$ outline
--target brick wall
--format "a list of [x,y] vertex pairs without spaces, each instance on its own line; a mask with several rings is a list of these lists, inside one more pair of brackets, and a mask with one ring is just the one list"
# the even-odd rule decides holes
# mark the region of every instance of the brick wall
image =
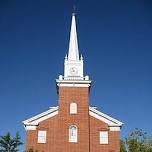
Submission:
[[[119,138],[119,132],[112,132],[110,131],[108,125],[103,122],[96,119],[91,116],[89,116],[88,105],[89,96],[89,92],[88,88],[68,87],[60,87],[59,90],[59,111],[58,115],[41,122],[35,131],[27,131],[26,148],[27,149],[31,148],[39,150],[39,152],[94,152],[119,152],[120,147]],[[78,128],[78,142],[76,143],[69,143],[69,126],[72,125],[76,125]],[[105,145],[100,144],[99,141],[99,131],[101,131],[102,130],[107,130],[109,134],[109,144]],[[38,144],[37,142],[38,130],[46,130],[47,132],[47,139],[46,144]],[[77,103],[78,107],[78,113],[76,114],[70,115],[70,110],[69,112],[71,102],[73,102]]]
[[[89,137],[89,129],[88,125],[89,121],[88,100],[88,88],[68,87],[60,87],[59,90],[59,105],[58,130],[60,130],[60,132],[57,137],[59,139],[58,142],[57,151],[55,152],[60,152],[64,149],[65,152],[88,152],[89,150],[89,141],[88,143]],[[71,125],[76,125],[78,128],[78,142],[76,143],[70,143],[68,142],[68,138],[69,132],[68,132],[70,124]],[[71,103],[73,102],[77,103],[78,109],[77,114],[73,114],[71,115],[69,110],[70,108],[70,103]]]
[[[89,152],[118,152],[120,151],[120,147],[119,132],[117,131],[110,131],[108,125],[103,122],[96,119],[91,116],[90,117],[90,149],[91,151]],[[99,132],[102,131],[108,131],[109,139],[109,144],[100,144],[99,136]]]

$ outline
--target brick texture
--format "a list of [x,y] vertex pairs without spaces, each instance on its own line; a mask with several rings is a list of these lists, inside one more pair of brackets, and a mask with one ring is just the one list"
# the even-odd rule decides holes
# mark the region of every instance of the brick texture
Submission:
[[[88,103],[89,99],[89,88],[69,87],[59,87],[59,91],[58,98],[59,98],[58,105],[59,106],[58,115],[55,116],[44,121],[40,123],[36,130],[32,131],[27,131],[26,134],[26,151],[30,148],[32,148],[39,151],[40,152],[119,152],[120,150],[119,136],[119,132],[114,131],[116,132],[109,131],[109,127],[105,123],[98,120],[89,115],[89,107]],[[69,139],[69,126],[72,125],[76,125],[78,128],[78,142],[76,143],[70,143],[68,137]],[[109,135],[109,144],[105,145],[100,144],[99,141],[99,131],[101,131],[102,130],[107,130]],[[47,140],[45,144],[41,144],[37,143],[38,130],[46,130],[47,132]],[[77,114],[74,114],[70,115],[70,103],[71,103],[73,102],[77,103],[78,107],[78,111]]]

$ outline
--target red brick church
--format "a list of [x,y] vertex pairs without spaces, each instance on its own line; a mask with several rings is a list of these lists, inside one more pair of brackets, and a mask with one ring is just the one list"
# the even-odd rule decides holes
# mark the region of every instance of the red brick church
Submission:
[[94,107],[89,107],[89,94],[91,85],[91,81],[88,75],[84,76],[83,71],[83,57],[79,56],[79,52],[77,38],[76,23],[75,18],[75,14],[72,14],[72,19],[70,36],[69,49],[67,54],[64,60],[64,76],[60,75],[56,82],[58,98],[58,106],[54,107],[51,107],[46,111],[28,119],[23,122],[26,132],[26,150],[31,148],[40,152],[120,152],[120,143],[119,134],[123,123],[117,120],[98,110]]

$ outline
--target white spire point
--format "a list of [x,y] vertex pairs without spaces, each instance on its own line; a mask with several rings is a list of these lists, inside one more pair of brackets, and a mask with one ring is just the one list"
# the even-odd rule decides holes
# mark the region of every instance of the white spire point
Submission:
[[75,17],[75,13],[73,13],[72,16],[71,30],[70,35],[69,49],[68,54],[68,60],[78,61],[79,59],[79,53],[78,46],[77,37],[76,24]]
[[65,60],[69,59],[68,58],[67,55],[66,53]]
[[81,53],[80,61],[81,60],[83,60],[83,57]]

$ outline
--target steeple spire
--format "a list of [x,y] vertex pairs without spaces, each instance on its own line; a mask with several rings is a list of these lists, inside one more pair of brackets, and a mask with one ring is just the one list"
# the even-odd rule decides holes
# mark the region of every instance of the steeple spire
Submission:
[[72,14],[72,19],[70,35],[70,40],[69,45],[68,56],[67,54],[64,60],[64,80],[68,80],[72,81],[79,80],[84,80],[83,71],[83,56],[79,57],[79,52],[77,38],[76,24],[75,17],[75,9]]
[[73,12],[72,15],[72,20],[71,27],[70,38],[69,47],[68,56],[68,60],[77,61],[79,60],[79,56],[78,43],[77,38],[76,23],[75,16],[75,12]]

